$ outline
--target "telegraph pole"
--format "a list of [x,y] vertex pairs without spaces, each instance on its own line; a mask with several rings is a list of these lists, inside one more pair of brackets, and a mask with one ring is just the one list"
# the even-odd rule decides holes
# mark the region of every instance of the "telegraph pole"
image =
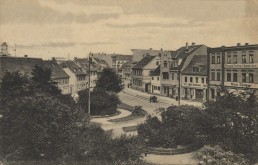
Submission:
[[179,84],[178,89],[178,106],[180,106],[181,94],[181,82],[180,73],[180,69],[178,72],[178,80]]
[[89,60],[88,69],[88,114],[90,117],[90,95],[91,97],[90,92],[90,71],[91,67],[90,67],[92,59],[91,55],[91,51],[89,54],[89,57],[88,62]]

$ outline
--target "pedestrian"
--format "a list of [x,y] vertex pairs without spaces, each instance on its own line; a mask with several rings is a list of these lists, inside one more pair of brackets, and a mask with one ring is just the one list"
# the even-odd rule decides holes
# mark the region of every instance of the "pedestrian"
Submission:
[[150,104],[152,100],[152,96],[150,96]]

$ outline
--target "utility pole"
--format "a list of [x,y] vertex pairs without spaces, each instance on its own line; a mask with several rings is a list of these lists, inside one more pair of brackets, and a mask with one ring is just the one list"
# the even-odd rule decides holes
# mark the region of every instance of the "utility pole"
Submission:
[[180,69],[178,72],[178,83],[179,81],[178,86],[178,106],[180,106],[181,94],[181,82],[180,73]]
[[91,66],[90,68],[92,59],[91,55],[91,52],[89,53],[89,57],[88,62],[89,60],[88,69],[88,113],[90,117],[90,72]]

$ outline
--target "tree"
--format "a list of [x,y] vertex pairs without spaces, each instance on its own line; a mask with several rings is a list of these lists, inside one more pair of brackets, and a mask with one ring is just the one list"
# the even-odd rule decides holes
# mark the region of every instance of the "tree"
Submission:
[[121,91],[123,89],[122,84],[121,78],[110,68],[104,68],[102,73],[101,73],[100,77],[97,81],[96,83],[96,87],[102,88],[107,91],[112,92],[116,92],[116,93]]
[[40,67],[38,65],[34,65],[36,66],[32,69],[32,78],[31,78],[33,83],[34,83],[36,89],[40,89],[52,95],[60,95],[62,90],[58,89],[57,82],[55,82],[52,78],[52,72],[50,68],[46,68]]
[[[91,93],[91,115],[110,115],[116,113],[117,108],[117,104],[118,104],[121,102],[116,94],[106,92],[104,89],[96,88]],[[78,104],[85,112],[88,112],[88,90],[84,90],[78,92],[79,97]]]
[[257,104],[254,99],[251,98],[247,99],[240,94],[238,95],[226,91],[223,95],[217,97],[216,101],[210,101],[205,104],[206,108],[205,112],[206,111],[208,115],[208,119],[211,124],[209,135],[210,143],[220,144],[223,147],[234,152],[238,153],[240,152],[245,154],[249,153],[250,154],[258,153],[258,141],[257,143],[258,135],[258,108]]
[[30,159],[40,159],[43,154],[45,159],[55,159],[61,156],[65,153],[67,153],[66,143],[69,143],[72,139],[71,140],[73,129],[77,126],[75,125],[76,117],[75,112],[55,98],[48,95],[36,93],[35,95],[16,98],[10,100],[4,107],[2,114],[3,116],[0,121],[1,139],[2,144],[1,145],[2,151],[5,156],[12,155],[17,158]]

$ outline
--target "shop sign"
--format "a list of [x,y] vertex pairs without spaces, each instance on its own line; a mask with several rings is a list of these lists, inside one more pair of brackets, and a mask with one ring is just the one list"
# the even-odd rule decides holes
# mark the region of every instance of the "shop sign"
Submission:
[[207,85],[205,84],[189,83],[184,83],[183,86],[196,87],[207,87]]
[[236,87],[249,88],[258,88],[258,84],[249,83],[245,83],[241,82],[243,83],[237,82],[225,82],[225,86],[232,86]]
[[258,68],[258,63],[254,63],[250,64],[227,64],[226,63],[225,68]]

